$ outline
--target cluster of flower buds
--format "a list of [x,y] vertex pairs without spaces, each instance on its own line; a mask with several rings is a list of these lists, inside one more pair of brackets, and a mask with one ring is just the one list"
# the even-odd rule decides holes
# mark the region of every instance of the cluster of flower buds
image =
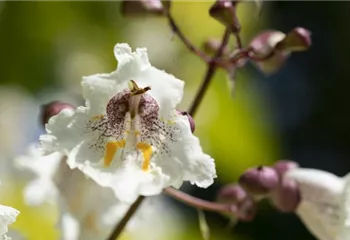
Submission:
[[250,46],[252,48],[253,54],[251,58],[253,61],[261,71],[267,74],[273,73],[279,70],[285,63],[288,58],[292,52],[303,51],[307,50],[311,45],[311,35],[309,31],[301,27],[297,27],[292,30],[286,34],[282,32],[278,31],[266,31],[259,34],[251,41]]
[[285,160],[281,160],[271,167],[260,166],[246,170],[239,178],[238,184],[229,184],[221,189],[218,194],[218,201],[223,203],[234,204],[237,206],[237,216],[239,220],[246,221],[252,220],[255,216],[258,201],[267,198],[271,200],[276,209],[282,212],[294,212],[297,208],[300,202],[300,195],[298,187],[295,181],[284,177],[284,174],[288,171],[299,167],[298,164],[292,161]]
[[[297,27],[286,33],[275,30],[270,30],[257,34],[250,42],[247,46],[243,46],[241,38],[239,35],[241,27],[237,14],[238,6],[243,2],[230,0],[216,0],[209,10],[209,15],[214,19],[223,25],[235,36],[237,44],[237,48],[231,49],[227,46],[223,46],[222,53],[219,59],[215,59],[220,67],[224,68],[227,72],[233,87],[234,84],[236,69],[244,67],[249,60],[253,62],[262,73],[266,74],[273,74],[283,67],[292,52],[304,51],[310,48],[311,44],[311,35],[309,31],[301,27]],[[149,0],[139,0],[137,1],[122,1],[122,5],[121,9],[124,16],[136,17],[139,16],[166,16],[169,18],[171,27],[175,34],[178,34],[180,38],[191,51],[193,51],[207,61],[212,57],[197,53],[199,50],[194,46],[189,41],[180,30],[172,18],[170,12],[170,5],[171,1]],[[210,38],[203,45],[203,50],[211,56],[215,55],[221,47],[221,41]]]

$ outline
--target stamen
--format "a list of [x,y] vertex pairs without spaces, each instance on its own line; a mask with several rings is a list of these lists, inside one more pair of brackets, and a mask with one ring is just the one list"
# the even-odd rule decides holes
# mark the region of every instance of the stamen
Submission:
[[104,161],[104,165],[105,167],[109,167],[114,157],[114,156],[118,150],[119,149],[124,147],[126,142],[124,139],[120,141],[113,141],[107,142],[105,149]]
[[138,150],[142,152],[144,160],[142,164],[142,170],[144,171],[148,171],[150,163],[150,162],[152,155],[152,146],[146,143],[140,142],[139,141],[136,146]]
[[143,94],[148,91],[151,90],[151,87],[148,86],[144,88],[140,88],[136,83],[134,80],[130,80],[128,84],[128,86],[130,90],[132,95],[138,95]]

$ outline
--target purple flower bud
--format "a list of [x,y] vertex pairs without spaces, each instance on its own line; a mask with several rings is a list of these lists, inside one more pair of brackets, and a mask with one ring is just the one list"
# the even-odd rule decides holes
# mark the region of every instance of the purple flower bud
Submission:
[[122,1],[121,10],[123,15],[126,16],[137,17],[141,17],[147,15],[162,15],[164,12],[164,7],[161,1],[159,0],[139,0],[137,1]]
[[212,17],[224,25],[229,28],[234,32],[238,32],[240,27],[238,20],[236,16],[236,10],[235,8],[236,4],[229,0],[217,0],[212,6],[209,11],[210,16]]
[[221,188],[218,193],[217,200],[219,202],[229,204],[235,204],[240,203],[247,197],[247,193],[240,185],[236,184],[230,184]]
[[187,116],[188,120],[190,124],[191,132],[193,133],[195,130],[195,123],[192,117],[185,111],[177,110],[177,113],[184,116]]
[[44,126],[49,120],[52,116],[56,115],[64,109],[75,109],[75,107],[67,103],[62,102],[58,101],[55,101],[51,102],[42,106],[41,109],[41,121]]
[[276,162],[274,166],[274,168],[279,175],[282,176],[286,171],[300,167],[299,166],[299,164],[293,161],[287,160],[281,160],[277,162]]
[[282,212],[294,212],[297,208],[301,200],[301,198],[299,190],[296,182],[290,179],[284,178],[283,178],[280,184],[269,196],[271,199],[276,208]]
[[276,45],[285,38],[286,35],[284,33],[277,31],[266,31],[261,33],[254,38],[250,44],[250,46],[253,50],[255,59],[261,59],[258,61],[253,61],[261,71],[266,74],[270,74],[275,72],[279,70],[285,63],[289,56],[290,52],[288,51],[276,51]]
[[252,197],[248,196],[242,201],[242,202],[238,204],[237,209],[237,216],[239,220],[244,221],[251,221],[255,218],[257,210],[257,206],[256,202]]
[[235,208],[235,212],[234,210],[233,213],[225,213],[229,217],[235,216],[234,217],[242,221],[252,221],[256,214],[257,205],[253,198],[238,184],[229,184],[220,189],[217,197],[217,201],[221,203],[228,204],[232,204],[232,208]]
[[264,195],[268,193],[275,188],[276,188],[279,182],[279,177],[277,173],[274,168],[268,167],[262,167],[261,165],[261,167],[249,169],[244,173],[243,173],[239,179],[239,184],[247,191],[251,194],[254,195]]
[[307,29],[299,27],[295,28],[286,35],[285,38],[276,45],[276,49],[278,49],[284,51],[304,51],[310,48],[311,46],[311,34]]
[[253,60],[260,70],[267,74],[273,73],[279,70],[283,65],[287,59],[291,52],[300,51],[304,51],[308,49],[311,45],[311,41],[310,32],[303,28],[299,27],[294,29],[287,34],[285,34],[279,31],[266,31],[256,36],[253,40],[250,45],[253,50],[254,54],[252,58]]

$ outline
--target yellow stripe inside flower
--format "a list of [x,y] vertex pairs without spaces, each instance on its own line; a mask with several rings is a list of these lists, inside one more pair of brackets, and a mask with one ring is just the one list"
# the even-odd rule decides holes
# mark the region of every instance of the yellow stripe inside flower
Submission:
[[111,141],[106,144],[105,150],[104,161],[104,165],[105,167],[109,167],[114,157],[114,156],[118,150],[119,149],[124,147],[126,143],[126,142],[124,139],[120,141]]
[[84,226],[88,228],[90,230],[97,232],[99,231],[98,228],[96,220],[96,214],[91,212],[89,213],[88,213],[85,217],[83,222]]
[[146,143],[140,142],[136,145],[137,148],[143,155],[144,160],[142,166],[142,170],[144,171],[148,171],[150,163],[150,162],[152,155],[152,146]]
[[104,116],[102,113],[101,115],[97,115],[92,118],[92,120],[101,120]]

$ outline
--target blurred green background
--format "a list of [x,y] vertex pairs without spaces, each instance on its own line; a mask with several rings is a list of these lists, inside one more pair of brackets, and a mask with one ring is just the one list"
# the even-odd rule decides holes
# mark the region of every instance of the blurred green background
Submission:
[[[204,150],[216,159],[218,178],[215,185],[206,191],[185,186],[186,191],[213,201],[216,192],[221,185],[235,181],[246,168],[262,164],[270,164],[281,158],[289,158],[311,167],[318,167],[342,174],[350,168],[347,161],[350,132],[347,106],[348,94],[343,81],[349,74],[349,69],[346,65],[349,37],[342,24],[348,17],[342,8],[349,3],[273,2],[264,3],[260,17],[253,1],[239,4],[239,16],[242,26],[242,36],[245,44],[262,29],[276,28],[286,32],[297,26],[309,28],[313,34],[314,45],[310,51],[292,57],[279,74],[266,78],[251,66],[241,70],[237,76],[234,95],[230,89],[225,71],[218,71],[196,117],[196,135],[200,137]],[[126,42],[133,47],[147,47],[151,63],[159,69],[163,69],[186,82],[185,95],[180,107],[184,110],[188,107],[203,76],[206,66],[199,58],[190,53],[172,33],[165,18],[155,17],[134,19],[121,17],[120,2],[0,2],[0,117],[0,149],[4,160],[0,171],[3,184],[0,197],[1,203],[13,206],[22,212],[14,227],[30,240],[56,239],[59,233],[53,228],[58,211],[50,205],[39,208],[29,208],[24,205],[21,194],[23,182],[8,163],[8,159],[24,151],[29,143],[35,141],[43,130],[38,121],[40,105],[54,99],[77,104],[83,104],[80,94],[80,81],[82,76],[103,72],[112,72],[117,65],[112,51],[115,43]],[[227,229],[227,219],[216,214],[208,214],[208,221],[212,231],[212,239],[312,239],[295,216],[276,213],[267,203],[262,203],[255,222],[238,224],[234,229]],[[175,2],[172,9],[175,19],[188,38],[199,47],[209,37],[220,37],[225,28],[209,17],[208,10],[213,2]],[[201,239],[195,211],[179,203],[179,210],[188,220],[186,231],[181,231],[174,239]]]

